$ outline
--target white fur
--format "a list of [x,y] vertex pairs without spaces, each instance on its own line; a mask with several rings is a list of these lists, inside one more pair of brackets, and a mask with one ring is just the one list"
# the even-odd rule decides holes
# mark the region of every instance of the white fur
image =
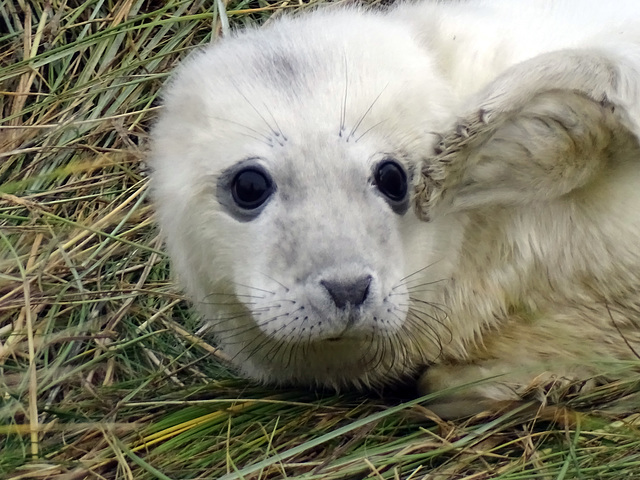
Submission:
[[[640,3],[633,1],[504,1],[407,3],[387,13],[356,10],[322,10],[297,18],[282,18],[261,29],[242,32],[188,58],[165,90],[165,108],[153,133],[153,181],[158,214],[176,270],[220,344],[245,374],[266,381],[339,386],[388,383],[423,366],[431,365],[421,384],[433,391],[494,375],[510,374],[459,398],[518,399],[532,382],[554,378],[580,379],[600,372],[593,362],[634,357],[624,340],[640,344],[640,252],[640,175],[637,136],[640,131]],[[222,173],[249,158],[268,171],[278,187],[257,218],[239,222],[219,200]],[[372,183],[374,165],[389,156],[403,163],[417,184],[417,212],[395,213]],[[349,280],[364,275],[372,278],[366,302],[346,312],[336,308],[320,282],[327,279]]]

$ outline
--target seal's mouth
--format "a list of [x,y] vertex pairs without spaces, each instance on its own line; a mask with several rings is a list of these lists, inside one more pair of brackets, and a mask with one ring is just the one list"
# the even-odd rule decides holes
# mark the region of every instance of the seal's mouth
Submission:
[[334,336],[325,338],[321,342],[336,343],[347,343],[349,342],[354,343],[358,343],[362,342],[363,338],[361,335],[355,334],[345,331],[344,331]]

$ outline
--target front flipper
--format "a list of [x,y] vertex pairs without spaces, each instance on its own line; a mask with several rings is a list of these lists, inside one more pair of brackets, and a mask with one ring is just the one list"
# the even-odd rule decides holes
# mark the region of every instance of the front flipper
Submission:
[[574,395],[584,390],[592,389],[596,384],[596,380],[588,370],[580,371],[579,367],[552,372],[541,365],[525,367],[515,365],[517,361],[511,363],[496,361],[484,361],[478,364],[436,365],[429,368],[418,380],[418,389],[421,394],[444,392],[432,401],[427,407],[443,419],[450,419],[473,415],[486,411],[493,411],[525,402],[534,401],[542,405],[558,403],[569,395]]
[[440,213],[466,210],[493,205],[518,205],[554,199],[585,186],[606,171],[613,163],[633,160],[639,157],[637,116],[640,106],[640,65],[617,64],[603,54],[586,51],[559,51],[539,56],[510,68],[470,102],[472,106],[451,130],[442,134],[434,155],[423,163],[415,193],[415,204],[418,215],[426,221]]

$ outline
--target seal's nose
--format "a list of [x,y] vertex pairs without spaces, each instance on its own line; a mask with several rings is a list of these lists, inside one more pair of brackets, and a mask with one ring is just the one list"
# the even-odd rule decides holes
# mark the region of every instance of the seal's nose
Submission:
[[369,293],[369,289],[372,279],[371,274],[353,279],[341,279],[321,280],[320,284],[326,289],[333,300],[337,308],[344,309],[349,305],[353,307],[361,305],[366,299]]

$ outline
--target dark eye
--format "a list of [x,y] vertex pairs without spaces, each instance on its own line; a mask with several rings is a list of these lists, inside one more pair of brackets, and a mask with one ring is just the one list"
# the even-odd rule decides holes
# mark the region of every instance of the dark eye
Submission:
[[232,181],[231,188],[233,199],[240,208],[247,210],[255,209],[262,205],[268,198],[274,190],[272,181],[269,175],[265,172],[254,167],[249,167],[238,172]]
[[407,177],[402,167],[397,162],[390,160],[385,160],[378,165],[375,172],[375,182],[380,192],[393,201],[401,201],[405,199],[408,188]]

